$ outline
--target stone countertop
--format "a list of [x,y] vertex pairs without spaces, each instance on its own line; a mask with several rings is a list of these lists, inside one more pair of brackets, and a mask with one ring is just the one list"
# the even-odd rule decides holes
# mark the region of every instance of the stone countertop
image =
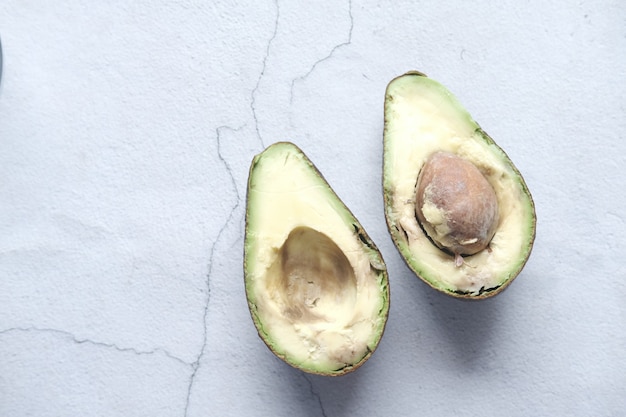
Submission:
[[[544,1],[498,3],[381,1],[89,2],[38,3],[9,0],[0,3],[0,32],[4,69],[0,86],[0,415],[5,416],[471,416],[617,416],[626,409],[626,272],[624,265],[626,133],[624,69],[626,65],[626,7],[619,1],[571,2],[566,6]],[[444,83],[517,164],[534,196],[538,219],[536,245],[524,271],[504,293],[483,302],[463,302],[434,292],[411,274],[393,245],[385,227],[381,189],[383,102],[386,83],[407,70],[419,70]],[[304,374],[278,360],[257,337],[245,300],[242,262],[246,183],[251,158],[272,142],[291,140],[305,151],[380,248],[390,273],[391,311],[382,343],[369,361],[358,371],[338,379]]]

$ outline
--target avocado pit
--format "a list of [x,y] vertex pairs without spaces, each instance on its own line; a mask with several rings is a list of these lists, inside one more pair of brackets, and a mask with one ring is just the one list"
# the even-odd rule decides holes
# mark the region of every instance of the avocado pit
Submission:
[[473,163],[450,152],[438,151],[429,156],[418,176],[415,201],[416,215],[421,225],[430,238],[439,248],[451,252],[455,258],[455,264],[458,268],[464,263],[462,255],[473,255],[487,248],[496,231],[499,218],[498,202],[494,189],[477,167]]

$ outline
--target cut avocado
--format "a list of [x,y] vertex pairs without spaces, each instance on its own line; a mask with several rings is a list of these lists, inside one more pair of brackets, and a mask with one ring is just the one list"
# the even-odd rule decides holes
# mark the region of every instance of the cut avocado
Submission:
[[521,175],[507,155],[479,126],[451,93],[439,83],[419,72],[410,72],[390,81],[386,91],[384,113],[385,120],[384,135],[383,189],[386,221],[391,237],[400,253],[414,273],[433,288],[456,297],[478,299],[492,296],[503,290],[521,271],[530,255],[535,236],[536,220],[533,200]]
[[305,154],[292,143],[281,142],[272,145],[252,160],[248,181],[244,257],[245,288],[252,319],[262,340],[277,356],[289,364],[306,372],[332,376],[342,375],[356,369],[368,359],[376,348],[383,334],[389,310],[388,276],[382,256],[359,222],[341,201]]

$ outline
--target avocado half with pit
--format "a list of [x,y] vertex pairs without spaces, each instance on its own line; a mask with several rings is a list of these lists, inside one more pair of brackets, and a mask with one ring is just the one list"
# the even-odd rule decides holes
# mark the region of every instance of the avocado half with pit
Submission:
[[244,249],[244,270],[246,295],[253,321],[262,340],[280,358],[289,364],[306,372],[332,376],[342,375],[356,369],[370,357],[382,337],[389,311],[389,290],[387,270],[382,256],[359,222],[338,197],[305,154],[292,143],[282,142],[271,145],[253,159],[250,170],[247,193],[246,226]]
[[384,132],[383,187],[386,220],[391,237],[400,253],[414,273],[433,288],[456,297],[478,299],[490,297],[502,291],[522,270],[531,252],[535,235],[536,223],[534,204],[526,183],[508,156],[479,126],[451,93],[441,84],[419,72],[409,72],[391,81],[386,90],[384,112],[385,121]]

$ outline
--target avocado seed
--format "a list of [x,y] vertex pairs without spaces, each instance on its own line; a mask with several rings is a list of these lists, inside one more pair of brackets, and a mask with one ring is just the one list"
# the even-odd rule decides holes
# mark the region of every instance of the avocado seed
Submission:
[[416,214],[421,225],[436,245],[453,253],[456,266],[461,266],[464,262],[461,255],[473,255],[486,248],[496,232],[499,217],[497,197],[493,188],[478,168],[472,163],[450,152],[436,152],[427,159],[418,177],[416,192]]

